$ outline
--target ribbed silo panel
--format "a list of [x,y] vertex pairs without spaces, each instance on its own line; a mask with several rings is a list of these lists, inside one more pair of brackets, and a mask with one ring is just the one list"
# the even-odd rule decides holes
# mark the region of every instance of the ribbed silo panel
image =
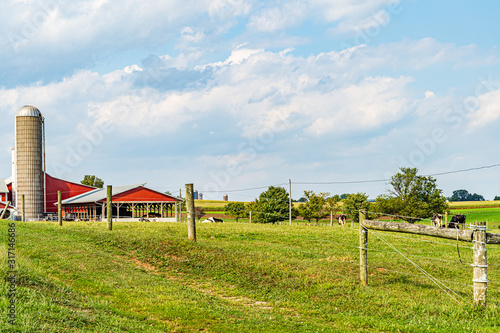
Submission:
[[18,212],[21,213],[21,196],[25,195],[25,208],[26,220],[36,220],[41,218],[43,211],[43,157],[42,144],[43,146],[42,127],[42,118],[34,116],[18,116],[16,119],[16,145],[17,167],[17,194]]

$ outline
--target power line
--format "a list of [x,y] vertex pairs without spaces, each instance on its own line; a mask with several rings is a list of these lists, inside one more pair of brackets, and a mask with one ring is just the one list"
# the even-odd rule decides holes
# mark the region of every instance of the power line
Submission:
[[289,183],[281,183],[279,184],[264,186],[250,188],[238,189],[222,190],[206,191],[202,192],[205,193],[222,193],[222,192],[226,193],[233,192],[237,192],[253,190],[267,188],[272,187],[270,186],[277,187],[282,186],[287,184]]
[[[371,180],[349,181],[343,181],[321,182],[293,182],[294,184],[309,185],[322,185],[345,184],[355,184],[366,183],[387,182],[393,179],[378,179],[376,180]],[[494,164],[492,165],[484,166],[465,169],[436,173],[424,175],[425,177],[434,176],[438,176],[459,173],[473,171],[491,168],[498,167],[500,166],[500,164]]]

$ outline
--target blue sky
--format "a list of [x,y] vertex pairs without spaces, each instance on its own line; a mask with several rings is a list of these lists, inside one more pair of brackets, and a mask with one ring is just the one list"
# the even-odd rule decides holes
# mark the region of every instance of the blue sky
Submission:
[[[175,193],[190,182],[208,198],[220,199],[227,191],[231,200],[253,200],[262,190],[239,190],[293,182],[292,197],[299,198],[305,190],[339,193],[365,192],[373,198],[387,191],[387,183],[338,184],[334,182],[387,179],[402,167],[415,166],[424,175],[499,163],[494,152],[500,137],[500,93],[499,4],[495,2],[391,0],[336,0],[284,1],[204,0],[180,1],[51,0],[6,2],[0,15],[0,177],[10,177],[10,151],[14,144],[14,114],[25,104],[36,105],[46,118],[47,166],[49,174],[78,182],[86,174],[95,174],[108,184],[117,185],[147,182],[153,188]],[[437,183],[447,196],[463,188],[491,199],[500,193],[497,167],[474,172],[437,176]]]

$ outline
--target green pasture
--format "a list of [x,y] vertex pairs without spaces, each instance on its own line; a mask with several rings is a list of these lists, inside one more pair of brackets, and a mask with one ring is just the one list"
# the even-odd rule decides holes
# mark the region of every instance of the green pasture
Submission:
[[[0,326],[4,332],[421,332],[500,332],[500,246],[488,246],[489,301],[487,310],[477,309],[472,303],[472,252],[470,243],[459,243],[460,258],[454,241],[414,235],[377,232],[369,231],[369,287],[361,286],[359,282],[359,240],[358,227],[331,227],[248,224],[244,223],[197,224],[197,243],[187,241],[187,226],[183,223],[114,223],[113,231],[107,231],[105,222],[65,222],[62,227],[50,222],[16,223],[17,301],[15,326],[9,325],[7,314],[7,235],[8,221],[1,221],[0,270],[2,277],[0,299]],[[395,250],[400,252],[443,284],[439,287]]]

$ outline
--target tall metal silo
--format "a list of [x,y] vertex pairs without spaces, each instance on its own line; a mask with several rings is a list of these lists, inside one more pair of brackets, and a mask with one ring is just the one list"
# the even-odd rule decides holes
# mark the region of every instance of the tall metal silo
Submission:
[[16,193],[16,205],[19,216],[21,213],[21,198],[24,194],[25,202],[25,216],[26,220],[37,220],[41,218],[44,211],[44,150],[44,119],[40,111],[34,106],[27,105],[19,109],[16,115],[16,159],[15,163],[16,169],[15,181]]

